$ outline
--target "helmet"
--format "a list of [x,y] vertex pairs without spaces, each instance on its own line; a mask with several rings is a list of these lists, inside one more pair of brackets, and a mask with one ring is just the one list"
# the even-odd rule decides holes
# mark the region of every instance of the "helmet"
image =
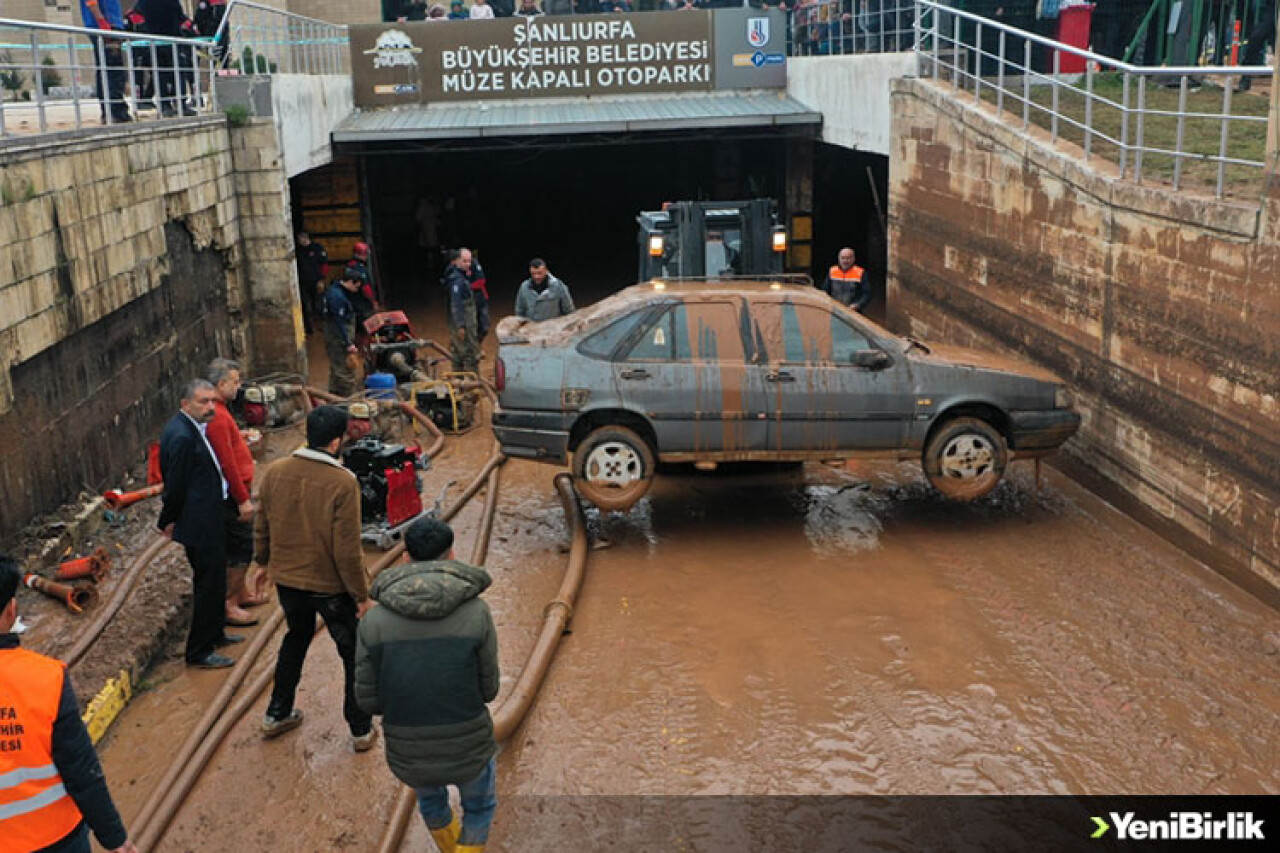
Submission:
[[363,242],[357,242],[353,244],[352,251],[354,256],[358,258],[366,258],[369,253],[369,247],[367,243]]

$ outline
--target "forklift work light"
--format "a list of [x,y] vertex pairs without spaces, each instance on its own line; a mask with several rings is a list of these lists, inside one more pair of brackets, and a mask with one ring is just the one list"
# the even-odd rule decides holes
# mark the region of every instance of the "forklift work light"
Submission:
[[664,237],[660,234],[654,234],[649,236],[648,245],[648,252],[651,257],[662,257],[664,250]]
[[772,235],[772,248],[775,253],[785,253],[787,250],[787,235],[784,226],[775,226]]

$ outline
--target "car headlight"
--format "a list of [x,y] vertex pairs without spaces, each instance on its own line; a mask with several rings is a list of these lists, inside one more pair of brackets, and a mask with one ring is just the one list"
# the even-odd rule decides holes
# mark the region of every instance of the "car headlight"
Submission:
[[1055,388],[1054,401],[1055,408],[1062,409],[1071,407],[1073,400],[1070,390],[1064,385],[1060,385]]

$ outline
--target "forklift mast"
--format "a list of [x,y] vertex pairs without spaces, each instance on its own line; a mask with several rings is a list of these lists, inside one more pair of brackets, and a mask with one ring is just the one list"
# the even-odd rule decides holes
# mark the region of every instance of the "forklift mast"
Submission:
[[661,278],[709,278],[781,274],[786,245],[785,234],[777,221],[774,202],[769,198],[745,201],[683,201],[664,204],[662,210],[642,212],[637,216],[639,244],[639,281]]

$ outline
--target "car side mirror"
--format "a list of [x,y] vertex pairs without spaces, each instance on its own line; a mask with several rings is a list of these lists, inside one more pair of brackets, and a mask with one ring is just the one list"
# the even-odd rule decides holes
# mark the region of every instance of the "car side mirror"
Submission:
[[874,370],[882,369],[890,363],[890,359],[887,353],[878,349],[864,349],[855,351],[850,355],[850,360],[853,365],[862,368]]

